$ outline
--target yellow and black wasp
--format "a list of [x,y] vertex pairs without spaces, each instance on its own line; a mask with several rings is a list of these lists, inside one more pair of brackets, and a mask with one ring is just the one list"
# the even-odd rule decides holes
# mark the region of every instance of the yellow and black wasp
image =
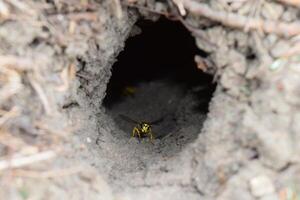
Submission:
[[152,130],[152,125],[156,125],[162,121],[164,119],[162,118],[161,118],[152,122],[147,122],[143,121],[139,122],[128,117],[124,115],[120,114],[120,117],[125,120],[131,123],[135,124],[132,131],[132,136],[130,137],[136,137],[140,139],[142,138],[149,137],[151,143],[153,143],[154,137]]

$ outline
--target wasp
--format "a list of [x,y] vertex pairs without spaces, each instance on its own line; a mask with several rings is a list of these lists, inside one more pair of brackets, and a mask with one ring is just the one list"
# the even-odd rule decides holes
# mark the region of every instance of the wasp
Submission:
[[152,131],[152,125],[155,125],[161,122],[162,120],[162,118],[154,121],[152,122],[147,122],[143,121],[139,122],[128,117],[124,115],[120,115],[121,118],[131,123],[135,124],[132,131],[132,136],[130,137],[136,137],[140,139],[145,137],[149,137],[151,143],[153,144],[154,137]]

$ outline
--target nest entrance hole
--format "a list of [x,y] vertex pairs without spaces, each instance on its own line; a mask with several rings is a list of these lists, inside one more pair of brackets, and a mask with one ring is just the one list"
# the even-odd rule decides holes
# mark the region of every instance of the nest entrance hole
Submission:
[[149,122],[159,120],[157,124],[152,126],[153,134],[155,138],[155,142],[171,145],[183,146],[197,138],[208,111],[208,106],[216,86],[212,82],[212,76],[204,73],[196,67],[194,60],[194,55],[207,56],[205,52],[201,51],[196,47],[194,39],[190,34],[180,23],[161,18],[156,22],[141,20],[135,25],[141,29],[141,33],[127,40],[124,49],[119,55],[115,63],[112,68],[112,75],[107,86],[106,94],[103,103],[108,115],[112,117],[117,127],[113,134],[120,139],[129,140],[131,135],[134,124],[123,119],[120,115],[124,115],[136,121],[144,121]]

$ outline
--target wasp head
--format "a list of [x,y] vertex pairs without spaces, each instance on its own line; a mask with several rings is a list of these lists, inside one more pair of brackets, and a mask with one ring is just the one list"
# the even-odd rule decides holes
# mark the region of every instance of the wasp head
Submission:
[[142,122],[141,125],[141,131],[144,133],[148,133],[150,130],[150,125],[148,123]]

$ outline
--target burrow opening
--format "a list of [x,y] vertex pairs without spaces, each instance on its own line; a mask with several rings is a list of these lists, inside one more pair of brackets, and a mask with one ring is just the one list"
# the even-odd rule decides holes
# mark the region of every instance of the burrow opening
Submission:
[[[216,86],[213,82],[213,77],[197,69],[194,59],[195,54],[204,57],[208,56],[205,52],[198,49],[192,36],[180,23],[162,18],[155,22],[145,20],[141,20],[136,23],[136,27],[140,29],[141,33],[127,40],[123,51],[118,55],[117,60],[112,68],[112,75],[107,86],[106,95],[103,101],[103,105],[106,109],[107,114],[113,119],[114,123],[117,127],[117,131],[113,131],[113,136],[119,139],[126,140],[134,140],[140,143],[141,141],[136,138],[130,139],[135,124],[126,120],[120,115],[124,115],[138,122],[143,121],[149,122],[158,121],[158,123],[152,126],[155,145],[167,146],[173,151],[180,149],[187,144],[195,140],[200,132],[208,111],[209,104]],[[146,137],[142,142],[150,140]]]

